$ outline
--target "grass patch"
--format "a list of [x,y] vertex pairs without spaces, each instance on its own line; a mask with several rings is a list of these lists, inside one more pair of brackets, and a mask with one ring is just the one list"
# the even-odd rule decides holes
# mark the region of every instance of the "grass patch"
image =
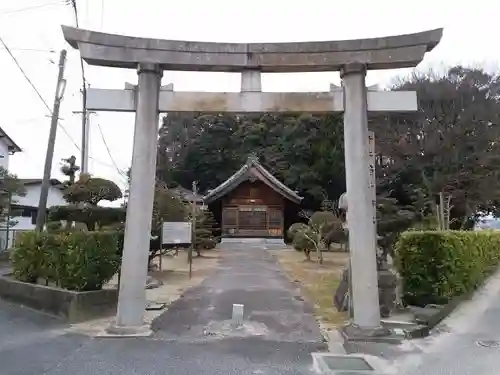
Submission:
[[312,262],[305,261],[303,254],[294,250],[279,250],[273,252],[286,274],[291,280],[299,283],[303,294],[314,306],[316,315],[321,322],[327,326],[336,326],[344,323],[347,319],[347,314],[343,312],[338,312],[333,303],[333,298],[335,291],[339,285],[343,269],[347,265],[349,257],[348,253],[327,252],[323,253],[324,261],[322,265],[317,264],[315,258],[315,254],[311,254]]

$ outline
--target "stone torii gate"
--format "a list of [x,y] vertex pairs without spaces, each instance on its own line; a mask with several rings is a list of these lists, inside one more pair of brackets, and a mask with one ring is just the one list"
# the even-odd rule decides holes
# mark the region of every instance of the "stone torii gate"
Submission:
[[[132,162],[131,186],[127,212],[119,298],[116,321],[109,331],[126,335],[146,333],[150,330],[143,322],[147,268],[147,251],[150,233],[154,190],[159,113],[175,111],[218,112],[344,112],[346,183],[350,201],[356,203],[349,206],[350,253],[353,276],[354,325],[369,332],[380,328],[376,259],[376,249],[367,143],[368,133],[367,111],[415,111],[417,107],[416,92],[392,92],[367,90],[365,83],[366,71],[372,69],[390,69],[414,67],[438,44],[442,36],[442,28],[419,33],[379,38],[341,41],[286,43],[215,43],[151,39],[109,34],[63,26],[64,37],[71,46],[80,50],[82,58],[91,65],[138,69],[138,86],[126,85],[125,90],[109,90],[89,89],[86,108],[95,111],[115,111],[136,112]],[[241,93],[175,92],[172,85],[161,87],[162,70],[225,72],[241,73]],[[329,92],[300,93],[290,92],[274,93],[261,91],[261,73],[312,72],[318,71],[341,71],[342,88],[332,87]]]

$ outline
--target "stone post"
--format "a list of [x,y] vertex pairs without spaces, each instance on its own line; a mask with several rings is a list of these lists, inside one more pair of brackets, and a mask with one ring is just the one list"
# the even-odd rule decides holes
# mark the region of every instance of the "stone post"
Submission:
[[144,326],[143,320],[146,301],[145,294],[152,214],[155,185],[158,129],[158,104],[162,72],[158,66],[153,64],[139,64],[138,71],[138,84],[136,94],[136,114],[133,147],[130,194],[127,206],[127,212],[118,306],[115,326],[110,328],[107,332],[123,334],[139,334],[148,332],[150,327]]
[[367,168],[368,162],[367,140],[368,136],[367,103],[367,96],[365,84],[366,68],[363,64],[347,64],[341,71],[341,77],[343,81],[344,99],[344,124],[346,182],[348,208],[347,212],[349,227],[349,245],[351,261],[352,279],[352,290],[354,313],[353,325],[363,330],[377,330],[380,326],[380,318],[376,259],[375,223],[373,221],[373,211],[369,172]]
[[[241,87],[240,92],[250,94],[260,93],[262,88],[261,79],[261,72],[256,70],[246,70],[241,73]],[[243,103],[243,107],[246,111],[250,111],[254,108],[258,108],[262,106],[262,101],[260,95],[247,95]]]
[[241,73],[241,92],[262,92],[261,76],[261,72],[256,70],[246,70]]

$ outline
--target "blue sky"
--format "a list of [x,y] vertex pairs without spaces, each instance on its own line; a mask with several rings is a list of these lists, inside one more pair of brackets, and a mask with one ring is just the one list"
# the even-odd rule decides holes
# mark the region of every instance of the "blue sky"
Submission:
[[[255,0],[251,2],[186,0],[181,1],[155,0],[80,0],[80,27],[106,32],[148,37],[187,40],[239,42],[275,42],[352,39],[416,32],[444,26],[445,32],[441,44],[429,54],[419,68],[424,70],[430,66],[441,70],[447,65],[459,63],[495,69],[500,58],[500,43],[493,43],[498,32],[496,22],[491,22],[491,15],[500,14],[500,3],[488,0],[470,2],[370,0],[341,2],[325,0],[291,1],[287,2]],[[72,10],[63,0],[19,0],[0,3],[0,34],[51,107],[54,94],[58,54],[61,48],[68,48],[68,61],[66,75],[68,84],[61,112],[62,124],[71,136],[58,132],[52,177],[59,177],[59,159],[75,154],[79,158],[79,152],[72,142],[80,144],[80,118],[71,112],[81,109],[80,89],[81,83],[78,53],[63,41],[60,24],[75,25]],[[0,125],[25,151],[12,157],[10,169],[21,177],[41,178],[50,119],[46,117],[49,113],[23,77],[5,50],[0,48],[1,81],[0,90]],[[133,114],[101,113],[91,118],[91,154],[90,173],[114,180],[123,187],[125,183],[123,176],[113,166],[99,131],[99,125],[112,155],[121,170],[130,166],[133,130]],[[239,91],[240,78],[238,74],[210,73],[164,72],[163,84],[173,82],[177,90],[204,91]],[[337,73],[309,73],[305,74],[266,74],[263,78],[263,89],[267,91],[327,91],[330,83],[339,83]],[[135,71],[93,67],[86,67],[88,81],[95,88],[123,88],[125,82],[137,83]],[[368,85],[389,83],[394,76],[408,74],[408,70],[371,72],[367,76]]]

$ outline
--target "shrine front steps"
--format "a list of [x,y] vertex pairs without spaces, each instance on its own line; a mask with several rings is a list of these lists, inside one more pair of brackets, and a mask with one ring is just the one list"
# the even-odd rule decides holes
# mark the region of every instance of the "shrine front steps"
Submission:
[[276,250],[289,248],[288,247],[282,238],[225,238],[223,237],[217,248],[230,250],[232,249],[236,250],[253,249],[263,249]]

